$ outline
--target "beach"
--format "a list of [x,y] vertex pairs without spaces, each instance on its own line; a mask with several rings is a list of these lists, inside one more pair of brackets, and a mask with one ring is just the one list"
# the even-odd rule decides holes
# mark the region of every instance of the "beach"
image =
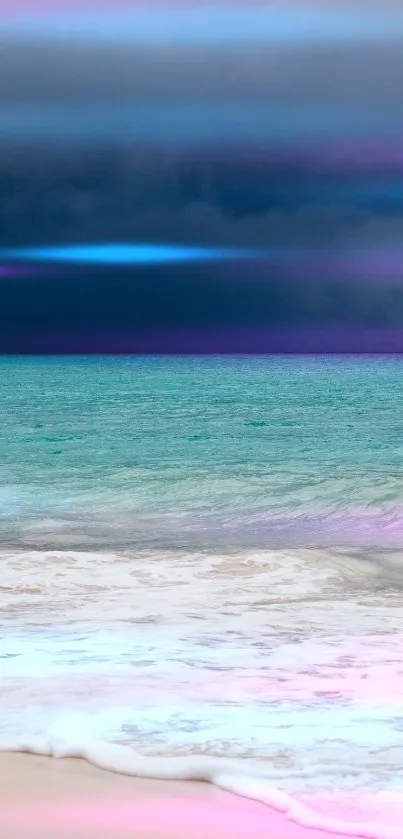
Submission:
[[166,839],[178,839],[183,836],[200,834],[200,824],[193,825],[194,833],[186,833],[191,827],[193,801],[200,818],[200,809],[205,806],[208,814],[209,808],[215,809],[223,803],[224,815],[228,815],[228,795],[207,784],[153,781],[149,779],[134,779],[96,769],[84,761],[72,760],[56,760],[32,755],[3,754],[0,758],[0,828],[4,837],[53,836],[56,831],[67,837],[85,836],[90,831],[101,837],[118,837],[129,833],[139,839],[154,835]]
[[[36,839],[58,835],[73,839],[95,835],[101,839],[117,839],[128,835],[138,839],[204,839],[207,835],[213,839],[266,839],[270,836],[282,839],[323,839],[323,830],[302,827],[286,819],[283,815],[256,802],[234,796],[206,783],[158,781],[138,778],[134,779],[95,769],[83,761],[69,760],[57,761],[43,757],[8,754],[0,757],[0,830],[4,839]],[[333,839],[338,839],[342,834],[332,833]]]
[[[0,358],[0,399],[5,420],[0,426],[0,829],[5,837],[42,836],[57,831],[74,836],[102,829],[108,838],[129,831],[133,836],[173,839],[203,835],[302,839],[320,824],[333,835],[364,835],[369,839],[398,839],[403,816],[402,658],[403,654],[403,479],[400,429],[403,404],[400,361],[393,359],[260,359]],[[29,742],[32,751],[52,754],[55,726],[68,754],[101,755],[102,771],[84,760],[19,754]],[[120,774],[112,746],[124,749],[122,761],[137,778]],[[186,780],[204,775],[211,784]],[[285,813],[274,808],[282,795]]]

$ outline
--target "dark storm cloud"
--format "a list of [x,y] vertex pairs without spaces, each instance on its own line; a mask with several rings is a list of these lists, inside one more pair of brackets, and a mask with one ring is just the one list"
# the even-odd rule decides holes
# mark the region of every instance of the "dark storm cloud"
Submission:
[[[121,240],[251,247],[335,245],[353,243],[365,245],[367,228],[372,227],[367,239],[380,237],[380,244],[392,242],[401,237],[403,206],[403,168],[400,164],[386,173],[327,172],[323,164],[318,170],[301,156],[295,160],[289,155],[281,165],[277,154],[234,158],[193,157],[153,153],[146,155],[135,149],[124,153],[113,150],[98,153],[87,149],[58,154],[49,150],[35,153],[0,151],[0,246],[56,245]],[[360,153],[349,148],[349,155]]]
[[[349,185],[350,204],[338,206],[329,202],[330,193],[321,194],[314,175],[309,182],[316,204],[301,204],[307,188],[305,173],[301,190],[299,162],[293,172],[290,160],[280,176],[276,163],[250,167],[247,157],[241,162],[149,155],[84,152],[4,156],[0,179],[3,200],[0,206],[0,238],[2,247],[116,241],[143,241],[289,248],[289,270],[274,262],[250,263],[151,269],[93,269],[36,267],[37,276],[19,277],[3,274],[0,283],[0,352],[207,352],[211,351],[246,352],[320,351],[343,350],[342,336],[347,334],[345,351],[370,350],[369,337],[381,333],[403,328],[403,220],[398,212],[375,213],[366,200],[353,207]],[[375,204],[378,193],[372,177],[366,173],[364,183],[372,185]],[[309,248],[311,252],[304,261],[299,251]],[[373,246],[380,248],[374,260]],[[392,346],[383,337],[385,349]],[[289,197],[284,210],[284,195]]]
[[[165,37],[162,17],[148,11],[148,42],[132,44],[124,31],[99,35],[74,18],[62,38],[44,16],[35,35],[18,24],[11,35],[0,31],[0,247],[4,248],[120,241],[288,248],[290,269],[272,263],[122,270],[33,267],[38,276],[17,277],[17,265],[0,265],[0,351],[9,352],[187,352],[371,351],[403,351],[403,261],[398,245],[403,241],[403,17],[400,5],[395,5],[396,25],[392,28],[383,5],[379,27],[368,33],[370,3],[354,6],[356,17],[353,27],[350,4],[339,4],[342,22],[331,28],[324,3],[310,19],[310,35],[302,37],[289,3],[284,3],[276,38],[240,31],[232,38],[230,28],[214,31],[214,38],[195,28],[191,38]],[[303,248],[311,251],[307,260],[299,256]],[[302,2],[299,7],[303,19],[308,6]]]
[[3,280],[0,284],[0,352],[201,352],[372,351],[390,351],[403,351],[403,289],[401,283],[364,288],[360,285],[332,282],[286,282],[270,277],[268,282],[257,281],[252,271],[201,270],[197,267],[191,271],[180,269],[151,270],[144,272],[72,273],[44,278]]

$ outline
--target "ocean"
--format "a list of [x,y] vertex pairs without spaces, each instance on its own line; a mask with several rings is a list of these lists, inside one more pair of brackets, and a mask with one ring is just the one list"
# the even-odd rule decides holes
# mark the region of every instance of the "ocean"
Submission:
[[403,802],[403,360],[392,357],[254,358],[2,357],[0,365],[0,746],[43,735],[52,720],[62,720],[66,738],[84,719],[98,740],[126,744],[147,757],[202,755],[252,761],[263,767],[273,785],[297,797],[322,795],[322,802],[339,793],[356,802],[358,794]]

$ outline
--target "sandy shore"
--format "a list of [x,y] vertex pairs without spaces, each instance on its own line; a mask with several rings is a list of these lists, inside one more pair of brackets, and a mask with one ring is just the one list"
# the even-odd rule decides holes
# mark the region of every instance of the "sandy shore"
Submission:
[[79,760],[59,760],[19,754],[1,754],[0,759],[0,834],[3,839],[49,839],[57,836],[63,839],[86,839],[92,835],[102,839],[119,839],[124,836],[142,839],[253,839],[324,839],[327,833],[299,827],[264,805],[226,793],[209,784],[186,782],[164,782],[126,777],[97,769]]

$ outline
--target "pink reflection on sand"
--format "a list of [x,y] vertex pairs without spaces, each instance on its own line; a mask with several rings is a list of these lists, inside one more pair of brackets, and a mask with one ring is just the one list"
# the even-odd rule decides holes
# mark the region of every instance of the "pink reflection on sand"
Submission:
[[[326,835],[337,838],[343,836],[366,836],[375,839],[398,839],[398,833],[390,819],[390,805],[385,801],[383,817],[391,827],[390,831],[374,826],[374,832],[360,830],[360,823],[356,824],[356,831],[350,826],[342,833],[298,825],[270,807],[245,799],[218,794],[216,800],[213,792],[213,797],[171,798],[153,797],[130,801],[124,800],[104,802],[45,804],[36,803],[4,808],[0,813],[0,827],[5,828],[51,828],[59,831],[83,829],[90,832],[102,830],[102,835],[109,830],[116,836],[129,833],[133,837],[164,839],[268,839],[322,839]],[[398,813],[394,811],[393,816],[397,816],[396,829],[403,819],[403,799]],[[336,806],[339,811],[344,811],[342,798]]]

